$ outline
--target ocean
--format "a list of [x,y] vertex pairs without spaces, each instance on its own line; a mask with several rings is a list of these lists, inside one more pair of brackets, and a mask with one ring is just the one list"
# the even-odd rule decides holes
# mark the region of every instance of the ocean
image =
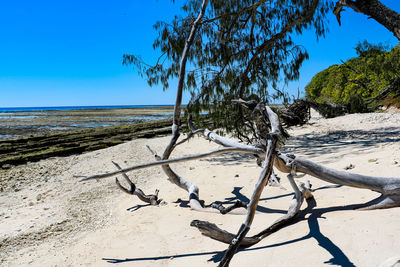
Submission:
[[61,110],[59,111],[66,110],[83,110],[104,109],[119,109],[138,108],[142,108],[173,107],[173,105],[113,105],[109,106],[65,106],[43,107],[0,107],[0,112],[15,112],[36,111],[54,111]]

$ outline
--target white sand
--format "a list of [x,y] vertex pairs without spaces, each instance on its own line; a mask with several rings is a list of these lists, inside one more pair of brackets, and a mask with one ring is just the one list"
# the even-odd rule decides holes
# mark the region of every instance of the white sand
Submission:
[[[154,160],[145,147],[146,143],[160,153],[169,140],[169,136],[146,140],[140,139],[113,147],[81,155],[62,158],[53,158],[17,167],[1,174],[0,217],[0,266],[113,266],[108,262],[118,262],[122,266],[216,266],[226,245],[203,236],[189,224],[193,219],[208,220],[229,231],[236,232],[244,219],[244,215],[224,215],[191,211],[186,205],[188,197],[186,192],[169,183],[159,167],[133,172],[129,175],[136,184],[148,194],[159,188],[159,194],[168,204],[160,207],[146,206],[135,197],[125,194],[116,187],[114,178],[78,183],[72,174],[91,174],[114,170],[111,160],[118,162],[123,167]],[[317,206],[299,221],[273,234],[254,246],[241,251],[234,256],[231,266],[319,266],[327,264],[366,266],[378,266],[386,261],[400,259],[400,208],[370,211],[352,211],[348,205],[363,203],[375,198],[377,194],[371,191],[330,185],[311,177],[306,177],[312,181]],[[342,169],[351,164],[355,166],[350,172],[391,177],[400,177],[400,114],[388,113],[354,114],[327,120],[316,117],[308,125],[291,129],[292,138],[287,144],[285,150],[333,168]],[[260,171],[252,158],[235,154],[172,165],[175,171],[198,185],[200,189],[200,197],[207,203],[250,197]],[[277,172],[286,191],[273,187],[266,187],[261,197],[259,212],[256,216],[249,235],[254,234],[265,228],[286,211],[292,192],[284,174]],[[173,156],[209,151],[217,146],[202,139],[196,138],[175,150]]]

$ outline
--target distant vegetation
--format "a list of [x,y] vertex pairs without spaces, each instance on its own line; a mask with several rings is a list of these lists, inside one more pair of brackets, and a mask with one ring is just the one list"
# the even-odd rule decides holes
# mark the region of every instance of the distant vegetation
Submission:
[[318,103],[344,107],[346,111],[350,113],[371,111],[382,105],[388,106],[393,105],[400,107],[400,44],[388,51],[388,48],[382,45],[373,45],[365,41],[363,43],[359,43],[356,48],[358,56],[347,61],[340,65],[334,65],[318,73],[305,88],[307,99]]

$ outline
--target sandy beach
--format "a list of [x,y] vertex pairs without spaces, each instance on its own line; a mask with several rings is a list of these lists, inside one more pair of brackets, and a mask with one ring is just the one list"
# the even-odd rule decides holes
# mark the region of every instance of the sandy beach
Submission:
[[[66,157],[56,157],[22,165],[1,171],[0,206],[0,266],[115,266],[217,266],[227,245],[202,236],[196,228],[190,227],[190,222],[195,219],[210,221],[231,232],[236,232],[244,220],[244,215],[224,215],[191,211],[187,204],[188,196],[186,192],[170,183],[159,167],[151,168],[128,173],[136,185],[148,194],[159,188],[159,196],[167,203],[159,206],[148,206],[135,197],[124,193],[115,186],[115,177],[98,181],[78,182],[73,174],[95,174],[115,170],[111,160],[125,167],[154,160],[145,145],[161,153],[169,140],[168,136],[149,139],[138,139],[100,150]],[[330,265],[353,266],[388,266],[400,259],[400,208],[368,211],[354,211],[352,205],[366,202],[376,197],[377,193],[367,190],[334,185],[306,176],[313,184],[316,206],[311,210],[303,203],[301,216],[298,221],[269,236],[256,245],[239,251],[232,260],[231,266],[317,266]],[[363,174],[390,177],[400,177],[400,113],[394,111],[382,113],[353,114],[326,120],[315,114],[307,125],[290,129],[291,137],[283,150],[336,169]],[[260,171],[253,158],[237,154],[231,154],[173,165],[174,170],[199,186],[201,198],[207,205],[215,201],[231,203],[237,199],[245,200],[250,197]],[[249,235],[259,232],[285,213],[293,194],[285,175],[277,171],[285,190],[277,187],[266,187],[261,197],[258,210]],[[175,150],[172,157],[208,151],[219,146],[196,137]]]

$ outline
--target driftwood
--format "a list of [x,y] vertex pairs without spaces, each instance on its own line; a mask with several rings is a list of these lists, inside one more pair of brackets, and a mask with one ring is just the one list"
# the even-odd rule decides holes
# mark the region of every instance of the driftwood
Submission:
[[290,105],[289,105],[283,109],[279,109],[279,114],[284,126],[289,126],[302,125],[308,122],[308,121],[311,117],[310,110],[310,102],[302,99],[297,99]]
[[[159,204],[158,191],[153,195],[146,195],[131,182],[126,173],[134,170],[157,166],[161,166],[170,181],[189,193],[189,204],[192,209],[200,211],[211,211],[203,206],[199,200],[199,188],[188,180],[181,177],[171,169],[170,164],[180,162],[199,159],[225,153],[243,153],[253,155],[257,163],[262,169],[258,180],[249,203],[237,202],[231,207],[226,208],[220,205],[212,205],[212,211],[224,214],[231,213],[237,208],[246,208],[246,218],[236,235],[221,229],[214,224],[208,222],[193,220],[190,225],[197,228],[202,234],[219,241],[230,244],[219,265],[227,267],[239,246],[247,246],[255,244],[272,233],[280,229],[295,218],[299,212],[304,199],[312,198],[310,182],[306,181],[296,184],[294,178],[298,177],[298,173],[307,174],[322,180],[335,184],[367,189],[381,193],[380,197],[364,205],[365,209],[400,207],[400,178],[390,178],[366,176],[334,170],[290,154],[281,154],[279,150],[287,136],[276,113],[263,103],[248,102],[243,100],[236,100],[235,102],[253,110],[256,137],[253,143],[249,145],[238,142],[232,139],[221,136],[207,129],[196,129],[189,119],[189,128],[192,132],[188,137],[178,142],[180,135],[181,115],[181,105],[186,63],[188,56],[188,52],[194,40],[196,32],[201,25],[201,21],[209,0],[203,0],[199,15],[192,24],[191,31],[185,44],[180,65],[179,77],[172,129],[172,137],[162,156],[158,156],[156,152],[149,149],[157,161],[124,168],[120,168],[118,164],[114,163],[118,170],[109,173],[90,175],[76,175],[83,181],[110,177],[122,174],[130,186],[129,189],[122,187],[118,180],[116,180],[118,187],[127,193],[138,196],[141,200],[154,205]],[[254,236],[246,237],[254,218],[256,209],[262,192],[270,179],[274,179],[273,170],[274,165],[280,171],[285,172],[295,195],[290,204],[287,214],[278,219],[267,228]],[[201,135],[206,139],[222,146],[222,148],[205,153],[170,159],[171,154],[175,147],[185,142],[195,135]],[[293,107],[294,112],[300,109],[304,116],[304,109],[301,105]],[[287,112],[286,117],[291,115]]]
[[[119,181],[117,177],[116,179],[116,183],[119,188],[124,192],[128,194],[135,195],[142,201],[147,203],[151,205],[159,205],[162,200],[163,199],[158,199],[158,195],[159,191],[160,190],[156,189],[154,194],[152,195],[147,195],[140,189],[136,187],[134,183],[130,180],[126,173],[122,173],[122,175],[130,186],[129,189],[122,186]],[[120,170],[122,169],[117,163],[113,162],[112,163]]]
[[[199,159],[219,154],[236,152],[250,154],[254,156],[256,160],[261,161],[262,170],[249,204],[245,203],[235,203],[232,207],[224,208],[217,205],[213,205],[223,214],[227,213],[236,208],[247,208],[247,216],[237,234],[230,233],[211,223],[197,220],[192,221],[191,226],[198,228],[202,234],[219,241],[230,244],[219,266],[228,266],[231,259],[239,246],[247,246],[255,244],[272,233],[278,230],[295,218],[299,211],[304,199],[311,197],[311,189],[308,181],[296,185],[294,179],[298,173],[307,174],[330,183],[372,190],[381,193],[380,197],[363,205],[364,209],[392,208],[400,206],[400,178],[393,178],[366,176],[328,168],[308,160],[297,157],[291,154],[283,154],[275,149],[280,136],[280,128],[278,116],[267,106],[261,104],[256,107],[261,110],[266,119],[270,120],[271,128],[265,148],[259,146],[247,145],[219,135],[207,129],[195,129],[190,122],[189,128],[195,133],[202,135],[208,140],[223,146],[219,149],[205,153],[172,159],[163,160],[155,154],[157,161],[125,168],[109,173],[87,176],[77,176],[85,180],[105,178],[139,169],[193,160]],[[261,193],[272,174],[273,165],[279,170],[288,173],[288,178],[295,195],[286,214],[260,233],[250,237],[246,237],[254,218],[255,212]],[[198,201],[198,195],[190,196],[192,209],[203,211],[206,209]],[[191,188],[180,186],[191,194]]]

